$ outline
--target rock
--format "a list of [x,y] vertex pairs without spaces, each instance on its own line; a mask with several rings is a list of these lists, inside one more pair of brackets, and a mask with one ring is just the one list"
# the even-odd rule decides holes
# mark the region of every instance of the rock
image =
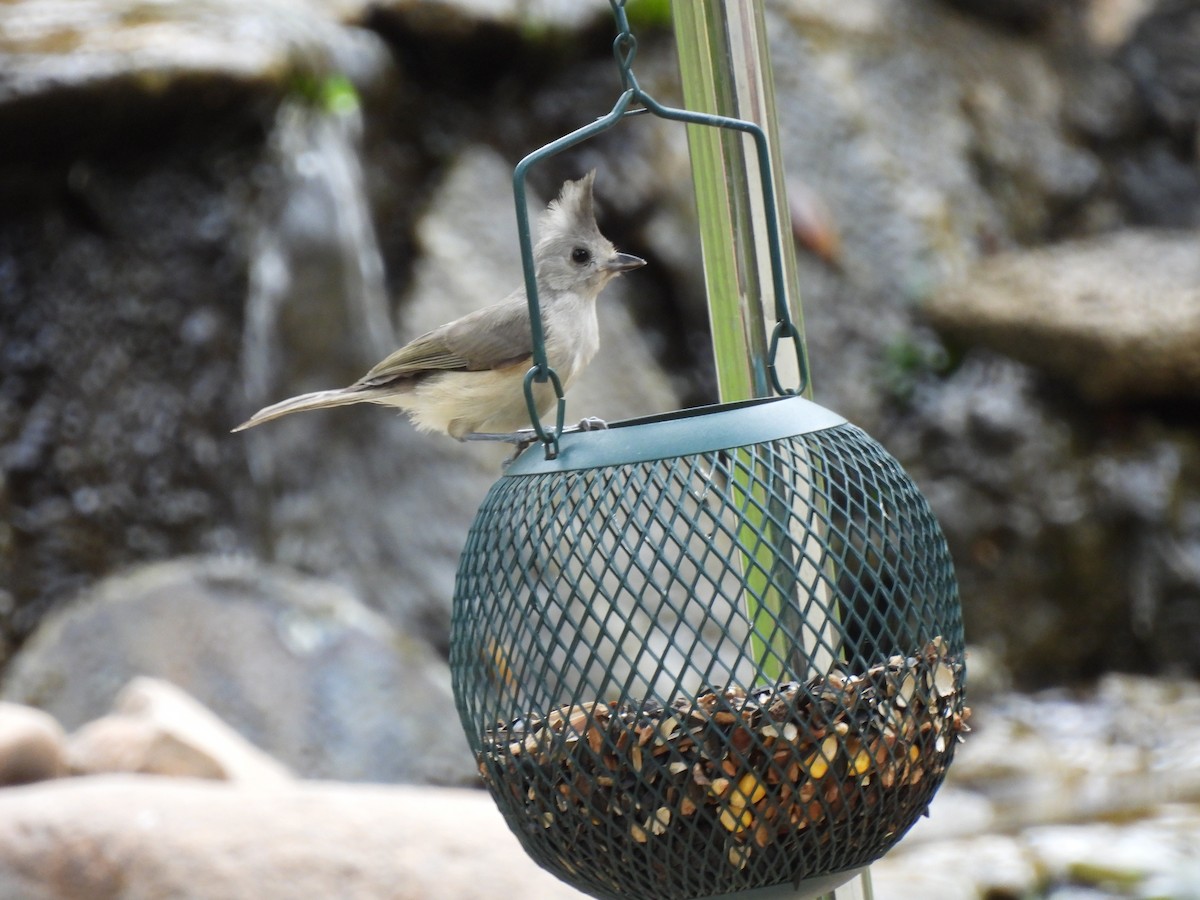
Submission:
[[67,758],[72,771],[79,774],[136,773],[243,781],[264,785],[289,779],[286,768],[262,752],[179,688],[158,679],[137,677],[119,693],[113,713],[84,725],[67,740]]
[[1023,837],[1043,877],[1098,891],[1119,887],[1125,897],[1186,897],[1194,895],[1200,868],[1191,850],[1200,834],[1200,805],[1179,803],[1168,806],[1132,823],[1091,822],[1030,828]]
[[373,32],[344,25],[343,20],[359,18],[366,4],[357,0],[274,0],[244,5],[232,0],[211,0],[203,4],[139,3],[134,0],[90,0],[64,5],[53,0],[19,0],[0,5],[0,127],[14,136],[0,150],[0,160],[21,163],[33,159],[69,165],[94,152],[123,155],[135,133],[144,149],[177,133],[210,137],[221,131],[252,131],[268,123],[276,105],[288,94],[320,95],[319,86],[332,77],[350,81],[361,93],[377,93],[391,64],[386,47]]
[[961,344],[986,346],[1066,380],[1098,404],[1148,398],[1196,399],[1200,389],[1200,232],[1169,233],[1131,230],[1038,249],[999,255],[983,261],[965,278],[931,296],[925,308],[934,324]]
[[882,438],[877,431],[897,379],[886,362],[919,338],[913,308],[944,280],[968,269],[983,251],[1041,239],[1059,216],[1082,205],[1100,183],[1103,168],[1094,154],[1063,129],[1065,96],[1053,55],[1033,41],[967,17],[941,3],[896,4],[866,0],[850,4],[807,0],[765,4],[785,171],[801,180],[822,199],[838,229],[840,250],[835,268],[808,252],[799,253],[799,276],[817,398]]
[[[905,846],[944,842],[968,835],[987,834],[997,830],[995,804],[969,777],[953,779],[953,783],[942,783],[926,816],[920,817],[905,836]],[[972,722],[977,718],[975,710],[982,708],[972,701]],[[977,729],[972,725],[972,732],[965,734],[968,742],[973,738]],[[959,747],[956,753],[961,753],[963,748]]]
[[[203,558],[143,566],[100,582],[92,592],[48,619],[14,659],[2,682],[2,697],[34,704],[51,712],[72,730],[109,709],[118,691],[137,675],[150,675],[177,684],[256,745],[304,776],[353,780],[475,783],[476,774],[455,710],[445,663],[422,643],[403,637],[339,586],[241,560]],[[178,722],[158,698],[146,707],[144,690],[123,701],[143,710],[138,715],[173,730]],[[207,727],[198,721],[193,740]]]
[[[419,265],[419,244],[435,254],[446,203],[484,228],[512,226],[506,193],[478,161],[495,151],[489,170],[607,110],[617,91],[603,4],[477,0],[449,3],[270,0],[266,3],[0,2],[0,131],[0,592],[0,658],[27,637],[46,610],[126,565],[196,553],[253,555],[349,585],[368,607],[385,611],[400,632],[442,645],[462,535],[504,452],[428,439],[379,409],[330,411],[230,438],[228,428],[258,405],[300,390],[347,383],[377,359],[377,343],[393,344],[392,319],[409,332],[449,279]],[[935,2],[773,0],[766,6],[786,169],[824,202],[841,242],[836,266],[802,249],[800,276],[818,397],[895,448],[961,530],[954,537],[973,627],[1042,665],[1018,668],[1045,678],[1130,661],[1118,651],[1149,631],[1173,641],[1174,653],[1135,653],[1136,665],[1195,664],[1197,518],[1186,423],[1163,440],[1153,416],[1098,439],[1139,443],[1078,454],[1097,421],[1067,426],[1036,374],[1012,361],[1024,387],[971,382],[973,365],[943,378],[950,357],[918,317],[919,302],[945,279],[965,273],[981,255],[1133,222],[1200,222],[1186,39],[1169,16],[1112,55],[1144,18],[1148,0],[1092,0],[1096,45],[1004,30]],[[711,382],[692,361],[710,354],[698,309],[700,271],[680,127],[647,140],[656,123],[642,116],[556,164],[600,166],[606,212],[653,265],[629,278],[638,332],[648,332],[646,309],[663,324],[650,355],[669,358],[689,402],[711,398]],[[676,59],[669,39],[640,33],[639,75],[658,98],[674,101]],[[1151,526],[1127,490],[1116,513],[1094,481],[1149,481],[1154,507],[1176,520]],[[573,392],[569,408],[610,403],[630,415],[597,366]],[[1074,92],[1062,80],[1076,64],[1093,72]],[[479,209],[462,205],[463,185],[481,186]],[[347,74],[336,112],[320,100]],[[606,298],[606,328],[620,319],[617,294]],[[1047,8],[1036,0],[1009,0],[992,8]],[[638,371],[638,358],[620,360],[621,375]],[[518,280],[489,287],[488,301]],[[1088,615],[1064,607],[1080,596]]]
[[973,723],[978,725],[955,758],[948,782],[987,798],[993,816],[960,829],[959,836],[985,831],[1014,832],[1035,825],[1137,817],[1165,803],[1200,803],[1200,758],[1189,750],[1200,737],[1200,683],[1183,679],[1157,679],[1113,674],[1078,693],[1050,689],[1033,695],[1009,694],[981,703],[974,711]]
[[872,882],[876,898],[892,898],[919,897],[923,900],[960,900],[978,897],[1017,897],[1033,895],[1041,883],[1033,854],[1016,838],[1006,835],[987,835],[964,839],[954,839],[936,844],[918,846],[909,851],[890,854],[872,867]]
[[[173,158],[130,168],[83,156],[72,163],[69,189],[66,172],[55,169],[22,182],[31,194],[22,199],[7,192],[0,227],[0,358],[5,359],[0,380],[0,505],[6,525],[0,539],[0,580],[13,602],[0,605],[1,628],[19,642],[51,604],[74,595],[97,576],[129,562],[192,550],[229,553],[240,542],[233,497],[246,487],[242,448],[221,438],[230,426],[229,396],[240,387],[238,364],[245,282],[236,209],[216,182],[215,168],[249,166],[244,145],[220,150],[197,138],[192,161],[181,147]],[[61,189],[89,210],[87,226],[57,201],[38,202],[32,196]]]
[[1139,143],[1129,150],[1119,166],[1115,168],[1114,177],[1122,202],[1129,209],[1129,219],[1133,224],[1176,229],[1200,229],[1200,169],[1189,155],[1181,154],[1170,137],[1160,136]]
[[40,710],[17,704],[0,702],[0,787],[36,782],[58,777],[66,772],[63,729],[53,717]]
[[1200,122],[1200,93],[1195,74],[1195,61],[1200,51],[1200,9],[1193,0],[1161,0],[1152,12],[1140,21],[1121,53],[1123,61],[1137,84],[1154,116],[1173,135],[1195,150]]
[[946,0],[949,4],[970,13],[1019,30],[1033,30],[1043,25],[1065,6],[1072,5],[1053,0],[1004,0],[989,2],[985,0]]
[[603,16],[604,8],[599,5],[579,3],[573,0],[465,0],[382,0],[371,5],[373,14],[399,18],[410,28],[423,34],[460,38],[474,29],[485,27],[532,31],[550,28],[575,29],[590,23]]
[[538,868],[522,851],[488,796],[478,791],[427,788],[314,784],[255,786],[128,776],[100,776],[0,791],[0,896],[36,900],[177,897],[204,900],[243,898],[337,897],[358,900],[387,897],[408,900],[473,900],[481,895],[565,900],[583,896]]
[[226,777],[216,760],[210,755],[172,734],[155,728],[153,724],[133,718],[106,716],[85,725],[73,735],[68,745],[68,764],[74,774],[134,773],[222,780]]
[[1085,9],[1085,30],[1090,40],[1100,48],[1107,50],[1120,46],[1128,39],[1141,20],[1151,13],[1158,4],[1158,0],[1089,0]]
[[1045,892],[1047,884],[1076,886],[1092,898],[1187,897],[1200,872],[1193,850],[1200,835],[1200,757],[1191,750],[1200,739],[1200,682],[1111,675],[1086,688],[1000,695],[972,703],[972,731],[957,752],[946,782],[932,801],[929,818],[921,820],[886,857],[871,867],[876,897],[889,898],[1021,897]]
[[1047,397],[1046,376],[1024,364],[979,347],[968,351],[945,377],[922,380],[909,405],[899,411],[888,444],[927,496],[947,537],[956,565],[966,630],[972,642],[987,645],[1016,684],[1026,687],[1046,686],[1112,670],[1197,672],[1200,638],[1195,599],[1200,593],[1200,442],[1185,416],[1174,424],[1132,409],[1101,414],[1063,388]]
[[55,97],[60,103],[74,91],[92,95],[102,85],[117,85],[146,97],[188,88],[188,82],[205,82],[210,104],[233,82],[260,90],[270,85],[281,91],[299,70],[363,72],[366,58],[382,49],[368,34],[341,27],[338,17],[349,18],[359,14],[366,3],[347,0],[319,4],[303,0],[268,0],[250,6],[226,0],[209,0],[204,5],[160,3],[146,6],[133,0],[85,0],[65,6],[52,0],[19,0],[0,6],[0,32],[6,36],[0,52],[0,111],[35,98]]
[[[1145,111],[1137,100],[1134,84],[1126,72],[1110,60],[1090,60],[1069,72],[1064,81],[1064,115],[1072,131],[1092,143],[1109,144],[1134,137],[1145,124]],[[1088,229],[1099,232],[1106,218],[1112,223],[1120,223],[1113,209],[1102,212],[1092,212],[1088,218]]]
[[1200,168],[1196,165],[1200,128],[1200,93],[1195,76],[1195,60],[1200,50],[1200,8],[1191,0],[1161,0],[1141,19],[1113,58],[1132,88],[1128,107],[1138,111],[1140,129],[1131,136],[1137,140],[1112,143],[1118,155],[1112,167],[1113,184],[1130,213],[1132,223],[1194,229],[1200,228]]

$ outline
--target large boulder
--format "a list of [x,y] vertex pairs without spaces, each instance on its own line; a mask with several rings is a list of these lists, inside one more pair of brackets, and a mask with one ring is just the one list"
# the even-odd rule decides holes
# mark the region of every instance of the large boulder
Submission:
[[1200,231],[1124,230],[1101,236],[989,257],[973,268],[964,278],[947,285],[929,299],[925,308],[932,322],[955,340],[970,346],[985,346],[1063,379],[1094,403],[1109,404],[1148,399],[1189,401],[1200,398]]
[[405,637],[339,586],[244,560],[194,559],[143,566],[100,582],[91,592],[47,619],[12,662],[2,683],[2,697],[44,708],[72,731],[108,711],[119,691],[136,675],[150,675],[180,686],[258,746],[303,776],[358,781],[474,782],[475,772],[457,717],[445,664],[423,643]]
[[206,781],[135,776],[99,776],[0,791],[0,896],[28,900],[146,900],[181,896],[196,900],[319,898],[426,900],[471,900],[483,896],[576,900],[584,895],[555,880],[525,856],[489,797],[483,792],[434,788],[301,784],[254,788]]

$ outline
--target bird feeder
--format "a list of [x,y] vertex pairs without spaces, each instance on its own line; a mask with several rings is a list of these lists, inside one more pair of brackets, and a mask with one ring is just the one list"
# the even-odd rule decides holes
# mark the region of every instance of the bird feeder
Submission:
[[[804,897],[831,891],[887,851],[927,808],[947,769],[964,724],[963,633],[955,579],[946,543],[928,504],[896,460],[859,428],[780,385],[771,365],[775,397],[613,423],[605,431],[565,432],[561,387],[546,365],[524,192],[528,166],[639,113],[747,133],[758,147],[764,204],[773,212],[775,202],[765,135],[754,123],[663,107],[641,90],[629,69],[635,48],[620,3],[612,0],[620,32],[614,46],[626,89],[610,114],[526,157],[513,175],[534,342],[534,364],[525,380],[537,442],[514,461],[487,495],[471,528],[459,565],[451,624],[450,662],[459,713],[481,775],[510,827],[534,861],[581,890],[601,898]],[[531,384],[547,379],[559,392],[557,424],[546,428],[533,409]],[[796,333],[781,300],[770,355]],[[784,281],[777,229],[770,249],[777,301]]]

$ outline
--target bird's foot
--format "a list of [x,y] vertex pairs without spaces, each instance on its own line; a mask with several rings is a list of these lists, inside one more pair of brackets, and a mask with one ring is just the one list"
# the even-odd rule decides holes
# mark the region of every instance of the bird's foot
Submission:
[[507,433],[495,433],[473,432],[458,439],[462,441],[484,441],[510,443],[514,445],[513,453],[501,463],[502,470],[507,470],[511,465],[537,438],[537,433],[530,428]]
[[506,433],[471,432],[459,439],[463,441],[482,441],[511,443],[523,448],[537,439],[537,434],[532,428],[528,428]]
[[[506,470],[528,447],[539,439],[536,431],[532,427],[506,433],[474,432],[461,436],[460,441],[482,441],[510,443],[514,445],[514,452],[502,465]],[[563,427],[563,433],[586,432],[608,429],[607,423],[602,419],[595,417],[584,417],[576,425]]]
[[[522,450],[528,445],[539,439],[536,432],[532,427],[506,433],[475,432],[469,433],[459,439],[463,441],[479,441],[502,442],[516,444]],[[577,425],[564,427],[562,433],[586,432],[607,429],[607,423],[602,419],[595,417],[587,417],[580,420]]]

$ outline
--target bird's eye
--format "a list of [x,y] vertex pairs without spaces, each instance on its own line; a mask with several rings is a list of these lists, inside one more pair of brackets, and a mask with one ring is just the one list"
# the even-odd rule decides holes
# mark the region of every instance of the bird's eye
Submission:
[[578,265],[584,265],[590,262],[592,257],[590,252],[585,247],[577,247],[572,250],[571,257],[572,261]]

